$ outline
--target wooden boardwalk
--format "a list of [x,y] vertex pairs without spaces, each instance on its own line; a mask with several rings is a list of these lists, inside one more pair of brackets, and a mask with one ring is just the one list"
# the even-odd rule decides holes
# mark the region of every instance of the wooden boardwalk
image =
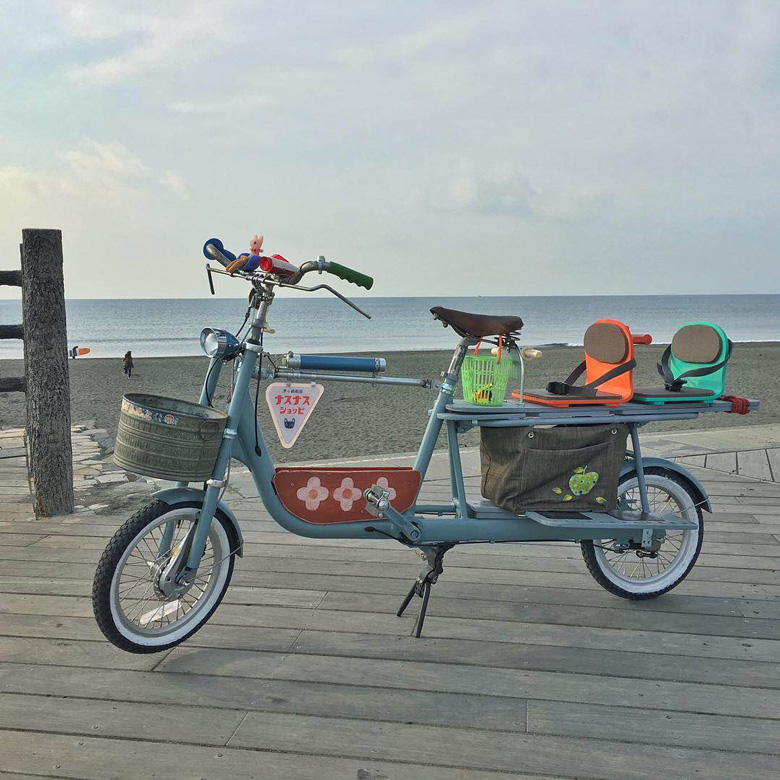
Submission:
[[[126,655],[103,640],[91,616],[91,580],[100,551],[123,517],[87,516],[45,521],[0,519],[0,599],[2,694],[0,701],[0,780],[25,776],[104,779],[281,778],[316,780],[489,780],[493,778],[735,779],[780,777],[780,486],[698,468],[715,502],[716,515],[707,515],[703,554],[688,580],[673,593],[651,602],[631,603],[609,595],[591,579],[575,545],[480,546],[447,554],[445,573],[434,590],[424,638],[409,638],[413,617],[393,614],[421,563],[414,554],[389,541],[338,543],[295,538],[270,521],[256,498],[233,501],[246,535],[246,556],[237,563],[232,587],[211,622],[185,645],[164,655]],[[439,495],[447,486],[434,479],[425,489]]]

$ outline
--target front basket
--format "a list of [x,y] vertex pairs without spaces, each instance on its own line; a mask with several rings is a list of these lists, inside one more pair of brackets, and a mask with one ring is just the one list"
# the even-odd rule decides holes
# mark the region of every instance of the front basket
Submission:
[[191,402],[146,394],[128,394],[123,397],[114,455],[115,462],[124,469],[139,474],[172,481],[202,481],[210,477],[218,453],[227,419],[227,415],[210,407]]

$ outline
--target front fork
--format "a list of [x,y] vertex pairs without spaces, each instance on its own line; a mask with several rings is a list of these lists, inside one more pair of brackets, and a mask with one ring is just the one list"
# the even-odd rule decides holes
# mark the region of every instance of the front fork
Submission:
[[[228,410],[228,417],[221,444],[212,472],[211,478],[206,482],[206,489],[196,525],[188,551],[185,565],[181,566],[177,581],[190,581],[197,570],[204,552],[210,527],[215,514],[220,494],[225,484],[225,477],[236,437],[245,399],[258,357],[259,345],[253,344],[251,339],[246,342],[246,346],[233,390]],[[205,403],[214,390],[219,373],[219,367],[212,362],[207,379],[201,394],[201,403]],[[173,523],[169,523],[164,531],[160,546],[161,552],[169,550],[173,531]],[[212,373],[217,375],[212,379]]]

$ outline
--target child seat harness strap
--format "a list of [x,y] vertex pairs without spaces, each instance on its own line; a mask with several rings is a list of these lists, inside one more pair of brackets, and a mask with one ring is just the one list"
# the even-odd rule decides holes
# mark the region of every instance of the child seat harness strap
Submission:
[[667,346],[662,355],[661,362],[657,364],[657,370],[664,380],[666,390],[672,392],[678,392],[682,389],[688,378],[704,376],[715,373],[726,365],[731,355],[733,343],[727,339],[728,345],[726,356],[721,362],[701,368],[688,370],[682,373],[677,377],[673,376],[670,366],[670,359],[672,352],[672,345]]
[[586,362],[582,361],[562,383],[556,381],[548,383],[547,390],[550,394],[590,397],[597,396],[597,388],[606,382],[632,370],[637,365],[634,358],[608,371],[597,379],[582,386],[574,386],[574,382],[583,374],[586,368]]

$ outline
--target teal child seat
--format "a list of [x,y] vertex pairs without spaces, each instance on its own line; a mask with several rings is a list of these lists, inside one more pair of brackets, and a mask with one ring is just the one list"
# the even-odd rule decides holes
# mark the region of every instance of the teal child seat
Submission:
[[679,329],[664,352],[657,368],[664,380],[664,387],[635,388],[633,400],[640,403],[661,405],[666,403],[699,401],[712,402],[724,394],[725,386],[726,364],[731,354],[733,344],[719,326],[712,323],[700,321],[687,324]]

